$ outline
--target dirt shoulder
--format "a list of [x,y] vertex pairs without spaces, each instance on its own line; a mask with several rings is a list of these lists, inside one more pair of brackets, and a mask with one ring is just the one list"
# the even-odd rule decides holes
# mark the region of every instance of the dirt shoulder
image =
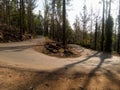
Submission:
[[73,71],[69,71],[69,68],[63,68],[52,72],[36,71],[22,70],[18,68],[12,68],[0,67],[0,90],[104,90],[119,90],[120,88],[120,74],[117,73],[117,74],[111,70],[106,69],[101,73],[87,73],[86,71],[82,72]]

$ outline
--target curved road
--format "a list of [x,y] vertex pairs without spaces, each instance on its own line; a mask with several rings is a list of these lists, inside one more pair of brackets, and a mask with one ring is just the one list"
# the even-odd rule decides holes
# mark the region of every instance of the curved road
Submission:
[[[71,68],[71,70],[77,70],[75,71],[83,70],[84,72],[85,68],[88,70],[95,68],[106,68],[106,66],[109,70],[110,68],[119,69],[120,71],[120,57],[116,56],[112,56],[107,54],[99,53],[94,51],[94,52],[91,51],[89,55],[83,56],[76,58],[67,58],[63,59],[54,57],[51,57],[35,51],[32,47],[35,45],[36,45],[44,40],[44,38],[39,38],[41,39],[35,39],[27,41],[12,43],[6,43],[0,44],[0,66],[5,67],[17,67],[27,69],[37,70],[46,71],[51,71],[56,70],[60,68]],[[84,52],[87,52],[87,49],[85,49]],[[84,67],[84,71],[83,69]]]

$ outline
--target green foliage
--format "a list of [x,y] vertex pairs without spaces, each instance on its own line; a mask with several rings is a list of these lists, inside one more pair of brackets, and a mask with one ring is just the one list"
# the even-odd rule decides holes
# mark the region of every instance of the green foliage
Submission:
[[[120,55],[120,9],[119,7],[119,11],[118,20],[118,34],[117,39],[118,37],[117,44],[117,51]],[[119,2],[119,6],[120,8],[120,4]],[[120,3],[120,0],[119,1]]]
[[21,29],[20,34],[22,30],[22,32],[24,32],[23,34],[27,33],[34,34],[35,34],[36,31],[40,31],[37,29],[42,29],[41,26],[42,26],[41,23],[42,19],[37,17],[39,17],[39,15],[35,15],[33,12],[33,10],[34,10],[36,6],[36,1],[38,0],[18,0],[20,1],[16,0],[1,0],[0,3],[0,23],[3,24],[7,24],[9,26],[11,25],[16,27],[19,28],[20,28],[20,31]]
[[67,23],[66,28],[66,37],[67,43],[74,43],[73,38],[73,31],[69,23],[67,21],[66,25]]
[[[73,43],[81,45],[87,48],[91,48],[93,49],[100,50],[104,45],[104,51],[108,52],[112,52],[112,43],[113,41],[115,45],[118,38],[118,51],[119,53],[120,51],[120,27],[119,25],[118,37],[116,40],[116,38],[117,34],[113,35],[113,20],[111,16],[109,15],[106,21],[106,24],[104,24],[104,22],[106,18],[102,17],[103,19],[101,23],[99,20],[97,22],[96,20],[95,31],[92,30],[88,31],[89,26],[89,19],[90,17],[88,13],[87,12],[87,7],[85,3],[85,1],[83,5],[83,11],[81,15],[81,19],[77,17],[76,17],[74,25],[74,30],[72,29],[66,16],[66,6],[69,5],[71,0],[46,0],[45,1],[44,18],[39,11],[39,15],[35,15],[33,11],[36,6],[36,1],[38,0],[1,0],[0,3],[0,24],[6,24],[9,26],[14,26],[21,29],[19,29],[21,33],[22,28],[23,29],[25,30],[24,34],[28,33],[32,35],[42,35],[44,34],[45,36],[50,38],[59,42],[68,43]],[[103,5],[103,15],[104,17],[105,9],[105,5]],[[120,15],[119,17],[119,24],[120,22]],[[102,27],[101,28],[101,24],[102,22]]]
[[112,50],[112,46],[113,32],[113,19],[109,14],[107,21],[106,19],[106,23],[105,36],[105,50],[103,51],[107,52],[110,52],[111,54]]

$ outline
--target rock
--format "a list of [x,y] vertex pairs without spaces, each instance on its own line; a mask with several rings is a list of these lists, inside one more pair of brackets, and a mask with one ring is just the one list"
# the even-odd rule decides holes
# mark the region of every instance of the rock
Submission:
[[64,55],[64,53],[60,53],[60,56],[63,57]]
[[29,89],[30,90],[34,90],[34,89],[31,85]]
[[3,39],[3,35],[0,31],[0,39]]
[[58,51],[57,50],[53,50],[53,53],[57,53]]
[[59,49],[60,54],[61,53],[64,53],[64,49]]
[[86,90],[84,88],[80,86],[79,89],[82,90]]
[[49,87],[49,84],[46,83],[45,86]]

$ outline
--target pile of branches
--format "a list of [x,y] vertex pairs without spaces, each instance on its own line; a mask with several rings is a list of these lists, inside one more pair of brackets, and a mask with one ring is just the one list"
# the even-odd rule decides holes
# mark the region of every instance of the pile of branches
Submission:
[[[20,35],[20,29],[17,28],[17,27],[9,25],[4,24],[0,24],[0,42],[17,42],[21,40]],[[31,35],[30,34],[26,34],[24,35],[23,36],[23,40],[26,40],[31,38]]]
[[9,26],[5,24],[0,24],[0,42],[7,42],[11,41],[12,42],[21,40],[20,39],[20,30],[17,28],[13,26]]
[[57,42],[47,42],[45,45],[46,50],[49,51],[49,55],[51,53],[53,55],[66,56],[71,56],[75,54],[68,48],[64,48],[62,44],[63,43]]

